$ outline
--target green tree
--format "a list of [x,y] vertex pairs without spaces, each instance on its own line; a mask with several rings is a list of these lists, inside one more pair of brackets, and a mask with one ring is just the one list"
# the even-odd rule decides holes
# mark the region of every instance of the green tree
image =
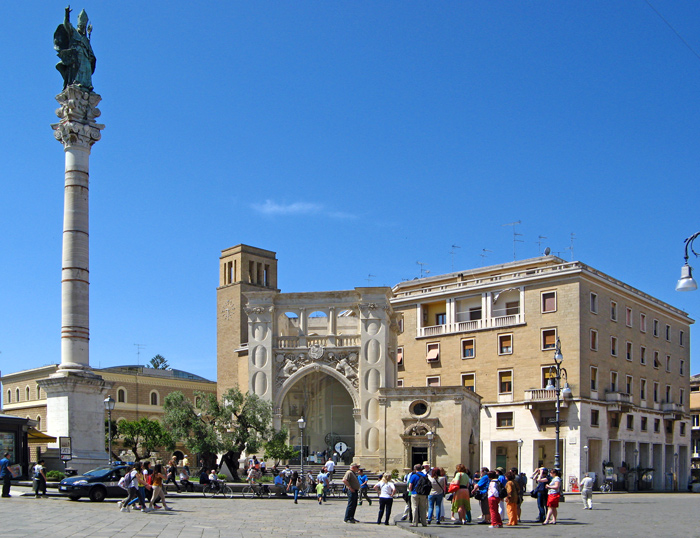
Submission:
[[136,461],[150,457],[151,453],[163,448],[172,451],[175,447],[175,443],[170,433],[161,423],[156,420],[151,420],[145,417],[136,421],[121,421],[118,425],[118,431],[121,438],[122,444],[133,452]]
[[271,404],[250,393],[244,393],[237,388],[232,388],[225,393],[220,402],[215,395],[195,391],[195,398],[199,403],[198,408],[180,392],[170,393],[164,400],[164,422],[175,438],[182,439],[186,447],[193,452],[199,453],[207,468],[213,468],[217,453],[223,453],[222,462],[227,464],[237,481],[238,461],[242,452],[258,452],[266,440],[271,438],[273,431],[271,427],[272,415]]
[[285,427],[282,429],[274,432],[270,440],[264,443],[265,454],[265,458],[274,459],[278,465],[281,460],[289,460],[298,456],[300,452],[291,445],[287,444],[288,432]]
[[152,358],[149,362],[150,366],[155,369],[160,369],[164,370],[170,368],[168,361],[162,355],[158,354]]

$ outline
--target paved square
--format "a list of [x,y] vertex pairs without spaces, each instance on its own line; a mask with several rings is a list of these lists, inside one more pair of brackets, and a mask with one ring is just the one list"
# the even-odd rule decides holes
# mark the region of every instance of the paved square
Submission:
[[[485,525],[454,526],[449,524],[409,529],[404,521],[397,526],[376,525],[378,503],[358,507],[356,516],[362,523],[353,525],[342,522],[346,501],[336,498],[321,507],[313,499],[303,499],[296,505],[289,499],[206,499],[197,495],[187,496],[169,495],[168,501],[175,509],[171,512],[158,511],[151,513],[120,513],[114,499],[99,504],[83,500],[76,502],[55,495],[45,500],[21,495],[29,489],[12,486],[12,499],[0,499],[0,534],[3,538],[30,537],[151,538],[278,538],[291,537],[318,538],[359,536],[363,538],[410,537],[416,534],[438,538],[453,538],[457,536],[486,536],[503,533],[521,537],[547,537],[572,536],[590,538],[617,536],[700,537],[700,529],[697,518],[700,507],[700,495],[687,493],[671,494],[594,494],[594,511],[583,510],[578,496],[568,495],[566,503],[560,506],[559,523],[555,526],[543,526],[528,522],[535,518],[537,510],[534,500],[527,498],[523,506],[524,525],[500,529],[490,529]],[[394,516],[400,516],[405,505],[400,498],[394,501]],[[478,511],[473,511],[474,519],[478,516]]]

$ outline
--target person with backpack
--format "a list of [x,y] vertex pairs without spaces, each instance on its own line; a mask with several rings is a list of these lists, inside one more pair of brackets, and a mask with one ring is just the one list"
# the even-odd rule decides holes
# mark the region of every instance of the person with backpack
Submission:
[[491,522],[490,528],[502,528],[503,526],[502,520],[499,513],[499,507],[501,500],[506,497],[506,493],[505,488],[498,478],[498,473],[495,471],[490,471],[488,474],[489,483],[487,491],[487,495],[489,507]]
[[411,526],[417,528],[419,521],[423,526],[427,526],[427,520],[428,498],[431,488],[431,484],[429,479],[426,474],[422,471],[422,467],[419,463],[414,466],[414,471],[409,481],[408,486],[411,501],[411,505],[413,516]]
[[41,458],[33,468],[33,487],[34,485],[35,498],[39,498],[41,493],[43,497],[47,497],[47,489],[46,484],[47,482],[45,473],[44,460]]

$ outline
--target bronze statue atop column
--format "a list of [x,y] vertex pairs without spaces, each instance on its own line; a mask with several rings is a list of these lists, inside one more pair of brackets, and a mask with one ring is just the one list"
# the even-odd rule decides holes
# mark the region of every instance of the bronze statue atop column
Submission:
[[61,61],[55,66],[63,77],[64,81],[63,89],[71,85],[77,85],[88,91],[92,91],[93,87],[91,77],[95,70],[96,60],[90,42],[90,37],[92,30],[92,26],[88,24],[88,17],[84,9],[78,16],[77,30],[70,22],[70,5],[65,10],[65,16],[63,24],[59,25],[54,34],[54,46]]

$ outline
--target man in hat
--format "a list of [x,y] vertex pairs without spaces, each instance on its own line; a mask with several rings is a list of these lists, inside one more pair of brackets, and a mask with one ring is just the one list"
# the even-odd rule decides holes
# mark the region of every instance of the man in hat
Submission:
[[359,463],[353,462],[343,478],[342,481],[347,490],[348,501],[345,514],[344,521],[353,524],[359,522],[355,518],[355,512],[357,507],[360,484],[357,475],[360,468]]

